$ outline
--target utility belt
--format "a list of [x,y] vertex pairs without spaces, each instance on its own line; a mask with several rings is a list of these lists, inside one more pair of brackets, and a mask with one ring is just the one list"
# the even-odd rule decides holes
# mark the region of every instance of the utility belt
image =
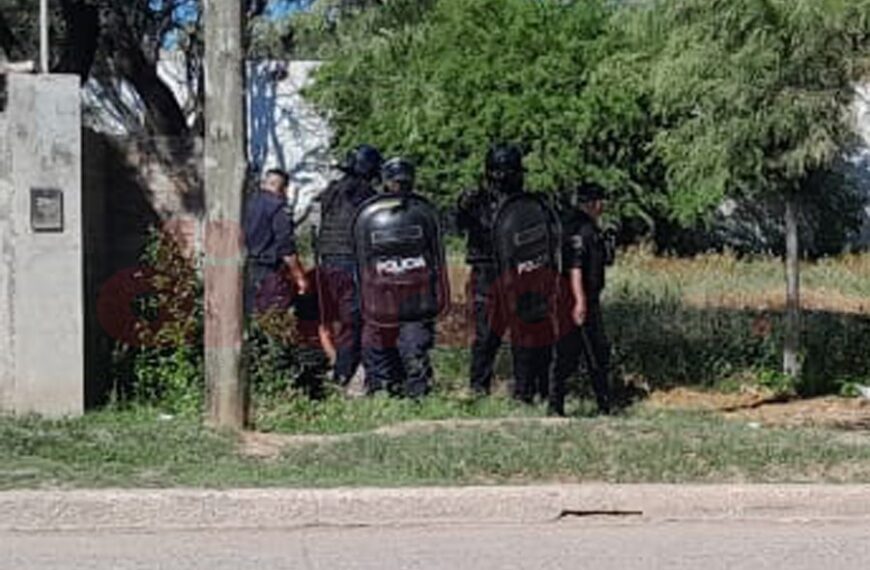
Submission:
[[351,254],[335,254],[331,253],[329,254],[323,254],[319,255],[321,264],[324,263],[340,262],[341,263],[356,263],[356,257]]

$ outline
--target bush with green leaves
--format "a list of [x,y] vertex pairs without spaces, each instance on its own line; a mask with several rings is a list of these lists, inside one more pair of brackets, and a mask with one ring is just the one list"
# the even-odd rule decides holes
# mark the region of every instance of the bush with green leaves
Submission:
[[144,281],[146,294],[139,296],[133,308],[139,319],[137,323],[137,342],[135,346],[119,346],[116,352],[123,357],[116,368],[118,374],[126,373],[129,377],[119,378],[117,384],[130,387],[129,393],[123,395],[136,404],[156,407],[170,413],[187,414],[199,414],[203,406],[204,378],[202,283],[191,260],[183,255],[174,239],[168,234],[153,230],[141,257],[140,268],[133,277]]
[[280,59],[312,59],[319,60],[331,58],[342,50],[370,37],[401,26],[416,24],[431,8],[437,0],[390,0],[386,2],[379,0],[317,0],[304,10],[294,11],[286,18],[257,19],[251,27],[251,39],[250,52],[253,57]]
[[[644,164],[631,154],[640,151],[643,142],[629,139],[645,128],[643,104],[625,85],[615,85],[607,74],[614,70],[595,71],[605,53],[601,42],[609,27],[609,9],[600,1],[567,3],[518,0],[440,0],[416,19],[383,27],[380,32],[343,46],[320,72],[308,96],[328,113],[336,129],[339,149],[364,140],[383,147],[388,154],[399,153],[411,156],[419,163],[419,188],[442,202],[449,202],[461,189],[477,183],[487,146],[494,140],[517,141],[526,145],[529,181],[532,188],[548,191],[558,189],[585,175],[615,181],[611,186],[621,188]],[[637,192],[636,200],[646,200],[646,196]]]
[[[173,237],[166,233],[153,230],[141,258],[141,265],[134,278],[144,281],[144,285],[136,288],[148,292],[137,297],[132,308],[138,319],[136,330],[137,342],[132,345],[119,343],[116,349],[115,373],[118,397],[122,402],[156,408],[171,414],[196,415],[202,412],[205,395],[203,333],[203,286],[201,276],[193,260],[183,255]],[[247,325],[245,359],[245,371],[254,399],[280,398],[290,392],[300,372],[300,355],[295,346],[296,321],[291,313],[286,311],[270,311],[260,315]]]
[[[734,287],[732,280],[725,280],[723,265],[733,263],[734,280],[750,281],[751,263],[720,256],[711,262],[721,267],[719,275],[705,276],[703,261],[685,262],[695,274],[685,275],[655,270],[636,260],[619,266],[605,297],[605,325],[613,346],[613,364],[617,376],[644,380],[653,390],[681,386],[719,387],[736,379],[754,382],[777,392],[795,392],[801,396],[838,393],[845,382],[870,383],[870,361],[866,349],[870,336],[870,316],[822,310],[805,312],[802,324],[802,357],[805,369],[799,379],[785,378],[779,373],[784,329],[784,314],[761,303],[730,307],[716,301],[720,292]],[[765,282],[775,281],[776,264],[758,263]],[[827,278],[819,283],[816,268],[810,275],[816,286],[836,291],[838,286]],[[710,294],[712,302],[686,302],[700,289]],[[767,284],[742,283],[743,291],[756,290],[761,295]]]
[[527,149],[530,187],[553,192],[587,177],[608,187],[614,214],[624,220],[629,234],[650,233],[659,238],[685,227],[705,228],[724,198],[775,201],[794,192],[803,195],[809,215],[826,221],[815,226],[818,252],[836,251],[854,224],[826,231],[842,212],[853,216],[858,206],[830,175],[854,138],[847,111],[870,44],[870,4],[864,0],[652,0],[640,3],[542,0],[435,0],[402,19],[402,0],[366,10],[338,36],[308,96],[328,114],[336,129],[337,151],[364,141],[413,157],[420,163],[420,189],[445,204],[478,179],[487,145],[494,140],[520,141]]
[[[735,377],[754,376],[762,386],[782,379],[778,373],[782,347],[781,335],[783,315],[775,313],[717,308],[692,308],[676,302],[666,302],[623,297],[610,301],[606,308],[608,331],[614,344],[614,366],[620,375],[644,380],[653,388],[660,389],[683,385],[714,387]],[[808,313],[804,325],[804,353],[805,369],[798,382],[790,384],[801,397],[836,393],[841,383],[848,380],[870,381],[870,365],[864,349],[870,337],[870,320],[856,316],[827,313]]]

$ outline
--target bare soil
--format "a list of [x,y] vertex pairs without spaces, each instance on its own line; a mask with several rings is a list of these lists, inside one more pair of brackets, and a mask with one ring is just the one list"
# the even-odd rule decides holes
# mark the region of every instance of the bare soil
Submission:
[[747,390],[733,394],[700,391],[687,388],[678,388],[665,392],[653,393],[644,405],[660,409],[718,411],[726,417],[772,426],[831,428],[849,430],[870,430],[870,400],[863,398],[850,399],[830,396],[810,399],[782,400],[762,391]]
[[289,434],[254,432],[246,432],[241,435],[241,451],[246,456],[263,459],[273,459],[279,457],[282,451],[289,447],[316,444],[331,444],[346,441],[363,436],[374,435],[397,437],[417,433],[429,433],[443,429],[450,430],[475,428],[485,430],[496,430],[510,426],[535,425],[560,425],[570,422],[570,419],[560,418],[530,417],[526,418],[476,419],[458,419],[404,422],[367,431],[341,434]]

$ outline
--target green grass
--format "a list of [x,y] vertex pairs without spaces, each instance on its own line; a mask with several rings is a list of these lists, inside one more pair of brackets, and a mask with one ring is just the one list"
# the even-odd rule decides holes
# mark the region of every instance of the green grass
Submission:
[[456,419],[490,419],[510,417],[532,417],[544,415],[544,408],[523,406],[506,398],[466,399],[444,394],[435,394],[419,402],[403,399],[390,398],[380,395],[369,398],[348,399],[337,395],[321,401],[312,401],[302,397],[293,397],[261,403],[257,410],[256,427],[261,431],[289,433],[338,434],[371,430],[408,421]]
[[367,433],[289,447],[281,457],[264,461],[241,456],[234,436],[209,431],[190,419],[162,420],[152,411],[99,413],[68,421],[0,418],[0,489],[29,488],[184,487],[241,487],[370,485],[375,486],[483,484],[598,481],[627,482],[870,482],[870,439],[863,435],[804,429],[768,429],[723,420],[713,415],[639,412],[616,418],[582,418],[563,424],[534,424],[444,428],[393,435]]

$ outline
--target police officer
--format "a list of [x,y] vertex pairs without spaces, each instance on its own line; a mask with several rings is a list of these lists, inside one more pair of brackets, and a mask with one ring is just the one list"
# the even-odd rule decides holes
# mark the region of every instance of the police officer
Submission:
[[[524,191],[524,173],[521,150],[512,145],[494,145],[489,149],[485,162],[485,178],[483,186],[475,191],[467,191],[459,197],[457,224],[467,235],[467,262],[471,267],[470,296],[475,332],[472,348],[472,358],[470,375],[471,389],[478,395],[487,395],[491,389],[494,362],[508,323],[500,322],[500,300],[496,292],[496,284],[499,277],[493,248],[492,237],[494,218],[501,204],[509,197]],[[538,384],[546,385],[552,352],[550,346],[523,346],[523,340],[512,338],[513,369],[515,380],[515,398],[530,401]]]
[[584,183],[577,188],[572,199],[573,204],[563,214],[563,267],[567,284],[560,306],[560,338],[557,344],[557,355],[549,406],[551,414],[563,415],[567,379],[577,371],[580,355],[585,357],[600,413],[607,414],[611,412],[612,396],[609,384],[610,346],[604,331],[600,298],[605,285],[605,267],[613,263],[614,253],[613,241],[604,235],[599,226],[599,220],[604,208],[604,189],[595,183]]
[[380,152],[372,146],[360,145],[349,152],[341,168],[344,173],[343,177],[330,185],[321,197],[321,222],[317,245],[319,264],[319,280],[323,323],[334,327],[333,336],[336,349],[336,358],[334,368],[334,379],[341,386],[348,384],[356,372],[361,360],[362,327],[358,286],[358,269],[354,254],[351,227],[357,208],[366,200],[375,195],[373,184],[379,175],[382,159]]
[[300,293],[305,294],[308,289],[308,281],[297,254],[294,236],[294,224],[288,209],[287,192],[289,180],[287,173],[277,168],[266,173],[258,190],[249,197],[246,203],[243,225],[247,250],[244,302],[245,314],[249,316],[256,312],[263,312],[272,308],[285,309],[289,307],[291,296],[285,274],[285,269],[289,271]]
[[[402,395],[414,399],[420,399],[429,392],[432,384],[433,370],[429,354],[434,346],[435,332],[434,320],[401,323],[396,327],[381,327],[369,322],[364,323],[364,341],[363,360],[369,394],[385,388],[393,395]],[[398,156],[385,162],[382,169],[382,178],[385,192],[398,195],[414,193],[415,167],[413,163]]]

